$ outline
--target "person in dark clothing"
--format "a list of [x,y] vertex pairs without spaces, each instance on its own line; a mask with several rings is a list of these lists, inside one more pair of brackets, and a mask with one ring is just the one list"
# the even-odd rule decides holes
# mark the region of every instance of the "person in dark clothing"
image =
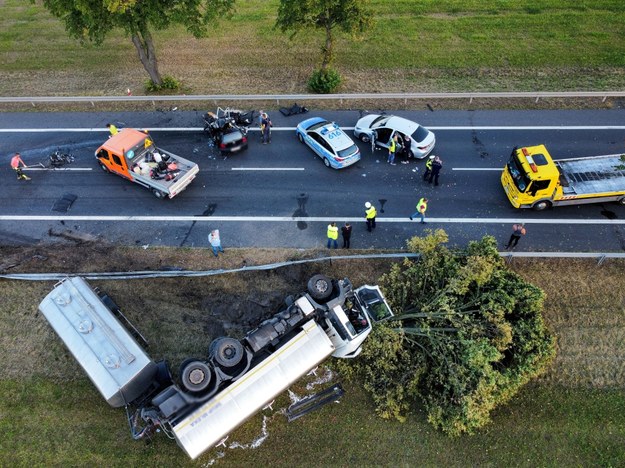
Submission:
[[271,130],[272,124],[271,120],[266,112],[262,113],[261,127],[262,143],[264,144],[271,143]]
[[348,223],[346,222],[344,226],[341,229],[343,241],[343,248],[349,249],[350,247],[350,241],[352,229],[352,226]]
[[403,135],[402,152],[403,157],[405,158],[402,162],[402,164],[409,164],[409,160],[411,156],[411,143],[412,141],[410,136],[408,135]]
[[437,186],[439,185],[439,174],[442,167],[442,160],[437,156],[436,156],[432,164],[431,173],[428,182],[431,183],[434,179],[434,185]]
[[521,236],[526,234],[526,229],[524,228],[524,224],[514,224],[512,228],[513,232],[511,235],[507,245],[505,247],[506,250],[513,248],[517,245],[519,240],[520,240]]

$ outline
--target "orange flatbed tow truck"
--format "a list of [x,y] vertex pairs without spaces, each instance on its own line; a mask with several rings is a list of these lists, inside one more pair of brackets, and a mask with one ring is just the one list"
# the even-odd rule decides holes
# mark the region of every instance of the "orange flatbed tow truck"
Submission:
[[115,174],[148,188],[158,199],[172,198],[187,188],[200,170],[197,164],[156,146],[148,133],[129,128],[125,128],[112,136],[96,150],[95,155],[101,168],[106,172]]

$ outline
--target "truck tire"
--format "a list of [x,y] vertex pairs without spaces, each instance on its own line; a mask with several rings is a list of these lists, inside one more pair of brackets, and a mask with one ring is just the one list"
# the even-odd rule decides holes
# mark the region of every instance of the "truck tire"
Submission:
[[102,170],[107,173],[109,172],[109,170],[105,164],[101,162],[99,162],[99,165]]
[[308,292],[313,299],[317,301],[324,301],[328,299],[331,295],[333,291],[333,287],[332,282],[330,278],[322,274],[317,274],[310,278],[308,282],[307,287]]
[[543,211],[551,207],[552,206],[551,202],[550,202],[546,200],[542,200],[542,201],[537,202],[531,207],[536,211]]
[[194,392],[200,392],[206,390],[212,381],[213,372],[209,365],[204,362],[197,360],[191,360],[189,361],[185,361],[181,367],[181,373],[180,377],[183,387],[189,391]]
[[151,190],[155,197],[159,199],[165,199],[167,196],[167,194],[155,188],[152,188]]
[[625,197],[621,197],[621,198],[617,200],[617,203],[621,205],[625,205]]
[[167,362],[165,359],[160,361],[156,362],[156,371],[155,378],[158,383],[162,385],[170,385],[173,379]]
[[212,359],[214,364],[225,370],[236,368],[241,363],[245,356],[244,348],[241,342],[233,338],[226,337],[222,337],[214,340],[209,347],[209,354]]

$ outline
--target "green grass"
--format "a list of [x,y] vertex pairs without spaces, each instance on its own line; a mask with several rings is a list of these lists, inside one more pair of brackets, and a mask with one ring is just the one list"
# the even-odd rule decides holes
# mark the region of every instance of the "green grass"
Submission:
[[[283,415],[275,413],[267,425],[269,436],[257,449],[213,449],[194,462],[188,460],[174,442],[159,433],[150,445],[131,441],[123,409],[110,409],[86,378],[61,384],[44,379],[31,379],[24,381],[0,381],[0,414],[4,415],[0,420],[0,466],[202,466],[224,454],[217,465],[236,466],[395,466],[399,465],[440,466],[619,466],[625,456],[625,392],[613,390],[570,389],[558,386],[530,386],[495,414],[493,423],[478,434],[451,439],[433,430],[418,411],[404,423],[383,420],[373,415],[371,403],[359,388],[346,385],[347,393],[338,404],[327,406],[292,423],[287,423]],[[227,443],[249,444],[261,435],[262,416],[259,415],[231,435]],[[287,402],[283,396],[273,409],[286,406]],[[267,409],[264,414],[271,417],[272,413]]]
[[[486,2],[474,0],[423,1],[409,0],[394,2],[375,0],[370,3],[375,19],[374,28],[362,39],[338,35],[336,66],[345,76],[344,92],[402,91],[531,90],[622,89],[625,83],[625,3],[614,1],[494,1]],[[319,51],[323,39],[321,31],[302,31],[292,40],[273,28],[278,1],[238,1],[236,12],[231,20],[222,20],[205,39],[194,39],[180,26],[156,32],[157,54],[162,72],[183,80],[190,91],[201,94],[305,92],[308,75],[320,60]],[[0,95],[58,94],[117,94],[129,87],[138,94],[147,76],[139,62],[132,44],[122,31],[112,31],[102,47],[84,46],[67,36],[60,21],[54,18],[39,4],[34,5],[20,0],[5,0],[0,25]]]
[[[558,355],[550,371],[494,413],[492,422],[475,435],[450,439],[431,427],[417,407],[404,424],[378,418],[367,395],[354,384],[344,384],[348,392],[339,405],[331,405],[288,425],[281,414],[275,414],[268,426],[269,436],[258,449],[213,449],[195,462],[190,462],[176,444],[160,433],[150,445],[131,441],[123,409],[110,409],[42,316],[35,311],[39,302],[49,291],[53,284],[0,280],[0,360],[3,371],[0,382],[0,466],[203,466],[224,454],[216,463],[229,466],[354,466],[369,465],[484,466],[619,466],[625,458],[625,350],[625,319],[622,292],[625,288],[622,261],[608,261],[600,266],[588,260],[514,260],[511,268],[546,291],[544,318],[558,339]],[[90,282],[108,292],[150,341],[149,354],[156,359],[166,357],[174,370],[187,355],[203,355],[211,339],[225,333],[238,336],[255,324],[241,318],[249,309],[260,315],[274,309],[286,294],[294,291],[320,266],[310,265],[256,273],[217,276],[209,278]],[[253,255],[247,250],[232,249],[219,265],[202,249],[161,249],[76,247],[48,249],[37,246],[27,249],[2,248],[2,256],[9,264],[20,263],[10,271],[87,271],[92,264],[104,270],[153,269],[166,264],[190,268],[237,267],[244,258],[249,264],[271,262],[299,256],[298,252],[262,250]],[[324,271],[335,277],[349,276],[356,285],[373,282],[389,267],[387,262],[338,261],[324,264]],[[257,416],[233,433],[228,442],[250,443],[261,435],[262,415]],[[273,409],[287,407],[288,397],[282,394]],[[300,397],[309,393],[300,381],[294,389]],[[228,322],[237,322],[239,327],[221,328]]]

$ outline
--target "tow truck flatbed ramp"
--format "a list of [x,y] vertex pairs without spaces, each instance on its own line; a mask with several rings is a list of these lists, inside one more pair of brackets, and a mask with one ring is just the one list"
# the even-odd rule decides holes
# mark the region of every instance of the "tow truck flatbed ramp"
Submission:
[[625,161],[621,159],[622,154],[615,154],[589,158],[579,158],[558,160],[554,161],[560,169],[561,173],[565,178],[568,185],[563,187],[565,194],[574,193],[579,195],[612,192],[620,192],[625,191]]

